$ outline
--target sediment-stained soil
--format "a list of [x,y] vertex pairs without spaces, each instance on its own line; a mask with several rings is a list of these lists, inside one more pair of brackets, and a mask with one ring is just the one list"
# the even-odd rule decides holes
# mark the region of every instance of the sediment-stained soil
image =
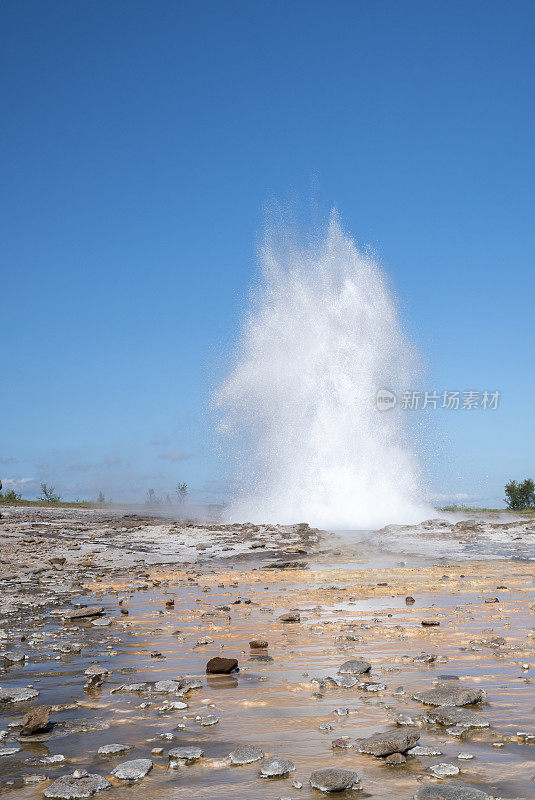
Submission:
[[[104,790],[109,800],[142,797],[236,800],[320,799],[323,787],[354,783],[334,796],[407,800],[416,796],[469,798],[485,796],[527,800],[535,795],[535,694],[532,681],[535,652],[533,563],[523,560],[425,558],[375,552],[382,535],[355,543],[302,526],[207,525],[92,510],[1,509],[0,610],[0,789],[14,798],[76,796]],[[240,668],[223,674],[206,674],[207,662],[217,656],[222,669]],[[29,719],[22,719],[33,708],[35,731],[28,732]]]

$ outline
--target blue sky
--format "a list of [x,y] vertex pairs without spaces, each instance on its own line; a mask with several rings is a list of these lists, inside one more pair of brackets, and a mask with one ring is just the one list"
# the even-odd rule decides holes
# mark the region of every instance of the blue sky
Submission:
[[274,199],[306,204],[312,193],[322,213],[337,205],[343,224],[361,245],[371,245],[392,277],[406,323],[424,357],[429,388],[502,391],[497,412],[433,412],[435,432],[425,465],[434,492],[445,499],[459,495],[475,502],[500,502],[506,478],[534,475],[533,279],[534,4],[527,0],[452,2],[319,2],[312,0],[237,2],[40,1],[13,0],[2,4],[2,260],[0,472],[30,498],[42,480],[54,483],[65,497],[94,497],[100,488],[118,500],[141,500],[150,485],[162,492],[179,480],[188,482],[192,495],[215,501],[224,497],[229,467],[219,454],[209,407],[210,392],[222,374],[255,271],[255,247],[262,229],[264,208]]

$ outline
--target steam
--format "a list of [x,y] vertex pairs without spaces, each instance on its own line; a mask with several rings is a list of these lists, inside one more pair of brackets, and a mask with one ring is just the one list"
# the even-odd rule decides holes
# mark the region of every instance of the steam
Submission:
[[327,529],[373,529],[389,523],[415,523],[429,516],[430,509],[422,504],[418,463],[405,435],[403,413],[398,407],[381,413],[375,406],[376,392],[384,388],[396,393],[413,387],[417,371],[417,357],[401,328],[395,304],[383,272],[372,258],[360,252],[332,213],[327,229],[303,246],[293,233],[274,228],[267,232],[261,252],[262,280],[253,297],[237,350],[234,367],[215,396],[229,450],[235,460],[237,490],[227,514],[231,521],[295,523],[302,521]]

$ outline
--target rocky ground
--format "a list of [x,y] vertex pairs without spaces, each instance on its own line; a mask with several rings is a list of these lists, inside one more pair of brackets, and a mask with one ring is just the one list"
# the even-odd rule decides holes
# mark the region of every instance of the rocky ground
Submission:
[[[105,790],[108,798],[145,797],[236,799],[318,798],[328,791],[341,798],[444,800],[526,799],[535,797],[535,697],[531,676],[535,653],[533,564],[528,561],[487,559],[423,561],[370,560],[364,549],[306,526],[207,525],[88,510],[3,508],[1,512],[0,614],[0,790],[16,798],[84,798]],[[461,527],[434,520],[406,531],[409,538],[441,530],[446,541],[459,540]],[[498,532],[498,537],[530,539],[529,521]],[[483,531],[468,521],[461,535],[473,544]]]

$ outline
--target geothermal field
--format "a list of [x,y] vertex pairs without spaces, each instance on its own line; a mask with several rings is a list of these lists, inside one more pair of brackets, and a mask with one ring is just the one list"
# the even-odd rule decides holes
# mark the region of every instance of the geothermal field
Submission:
[[535,0],[19,0],[0,1],[2,214],[0,299],[0,800],[502,800],[535,800],[535,272],[534,268]]
[[338,534],[301,525],[210,524],[121,512],[15,507],[2,509],[1,603],[0,776],[2,792],[13,798],[87,797],[102,790],[110,798],[316,799],[329,790],[341,798],[478,800],[533,797],[535,730],[533,725],[535,649],[532,522],[521,517],[502,521],[498,518],[431,519],[419,525]]

